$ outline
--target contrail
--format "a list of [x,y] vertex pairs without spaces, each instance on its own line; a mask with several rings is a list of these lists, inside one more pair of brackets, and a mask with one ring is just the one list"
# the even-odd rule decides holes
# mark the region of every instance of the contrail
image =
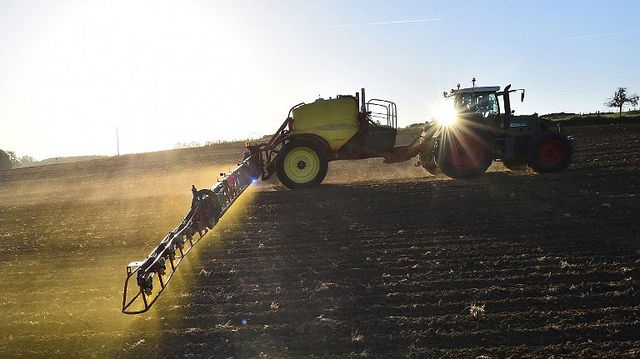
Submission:
[[444,19],[438,18],[434,18],[430,19],[406,20],[391,21],[377,22],[368,23],[350,24],[343,24],[333,25],[319,26],[315,28],[330,28],[353,27],[361,26],[384,25],[406,24],[411,23],[419,23],[437,21],[441,21]]
[[568,37],[564,40],[574,40],[591,38],[602,37],[615,36],[620,35],[631,34],[640,32],[640,31],[625,31],[623,32],[619,32],[605,33],[597,34],[583,35]]

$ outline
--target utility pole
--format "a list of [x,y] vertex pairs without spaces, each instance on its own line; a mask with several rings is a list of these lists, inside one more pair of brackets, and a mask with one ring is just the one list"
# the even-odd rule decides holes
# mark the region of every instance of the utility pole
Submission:
[[117,152],[117,156],[120,156],[119,147],[119,135],[118,128],[116,125],[116,136]]

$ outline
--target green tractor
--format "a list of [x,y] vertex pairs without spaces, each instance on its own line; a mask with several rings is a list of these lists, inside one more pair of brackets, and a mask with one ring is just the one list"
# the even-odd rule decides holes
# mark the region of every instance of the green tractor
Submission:
[[[422,135],[409,146],[395,146],[397,131],[397,110],[394,102],[378,99],[366,100],[364,88],[356,96],[340,95],[335,98],[317,100],[309,104],[301,103],[291,108],[285,121],[267,143],[248,145],[249,153],[258,155],[263,180],[269,179],[275,172],[281,183],[292,190],[320,185],[327,173],[329,161],[350,160],[383,157],[385,163],[397,163],[419,156],[419,164],[433,174],[442,173],[453,178],[469,178],[478,176],[486,170],[494,159],[500,160],[508,167],[515,170],[528,166],[537,172],[550,172],[563,170],[569,163],[573,149],[573,140],[547,122],[536,117],[519,118],[514,122],[508,95],[515,91],[508,86],[502,91],[497,87],[474,87],[467,89],[458,89],[444,94],[450,104],[451,111],[426,124]],[[499,97],[503,102],[504,114],[500,114]]]
[[423,135],[424,143],[419,155],[421,165],[428,171],[434,174],[442,173],[453,178],[472,178],[483,174],[495,159],[501,161],[505,167],[513,171],[524,170],[528,167],[538,173],[563,171],[570,163],[574,148],[574,139],[562,132],[559,125],[540,118],[536,115],[526,116],[515,116],[511,108],[510,93],[521,91],[520,100],[524,101],[525,89],[512,89],[510,84],[501,91],[499,86],[477,87],[473,78],[473,87],[453,90],[444,94],[448,107],[432,122],[427,124]]

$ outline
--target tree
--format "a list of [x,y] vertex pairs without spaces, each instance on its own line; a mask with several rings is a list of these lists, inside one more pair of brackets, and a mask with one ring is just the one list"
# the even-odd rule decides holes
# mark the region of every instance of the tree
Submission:
[[627,103],[631,105],[636,106],[639,100],[639,96],[636,94],[631,95],[627,95],[627,88],[619,87],[618,89],[612,98],[608,98],[604,104],[609,107],[614,107],[619,109],[619,113],[621,117],[623,106]]
[[29,156],[23,156],[19,158],[18,161],[21,165],[28,165],[38,162],[33,157]]
[[5,151],[0,149],[0,170],[11,169],[13,164],[12,159],[9,153],[5,152]]
[[5,151],[0,149],[0,170],[9,169],[13,168],[15,165],[20,163],[20,161],[16,155],[17,154],[13,151]]

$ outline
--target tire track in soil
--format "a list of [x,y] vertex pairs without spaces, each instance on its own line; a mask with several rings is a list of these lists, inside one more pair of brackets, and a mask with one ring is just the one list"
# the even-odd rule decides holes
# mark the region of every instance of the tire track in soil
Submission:
[[[179,318],[180,327],[165,330],[158,352],[162,356],[187,355],[225,357],[475,357],[481,355],[493,357],[582,357],[634,357],[640,352],[638,279],[640,258],[638,214],[638,163],[627,156],[638,158],[638,126],[626,126],[628,150],[620,150],[616,130],[571,128],[580,138],[574,164],[564,173],[543,175],[504,172],[490,173],[473,181],[456,181],[433,178],[323,186],[303,191],[265,191],[257,194],[255,206],[245,211],[246,222],[223,234],[220,248],[202,247],[204,261],[194,270],[194,292],[185,294],[184,309],[167,314]],[[474,319],[470,314],[471,305],[483,306],[484,314]]]

